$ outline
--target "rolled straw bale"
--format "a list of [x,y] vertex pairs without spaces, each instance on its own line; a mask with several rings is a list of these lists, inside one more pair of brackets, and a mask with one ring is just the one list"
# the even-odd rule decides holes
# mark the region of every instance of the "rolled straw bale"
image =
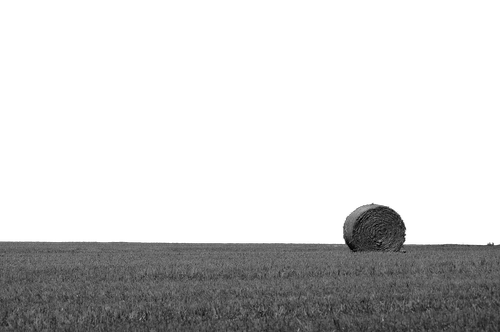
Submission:
[[344,239],[349,248],[353,251],[400,251],[405,240],[405,234],[406,228],[399,214],[390,208],[386,206],[375,204],[368,204],[360,207],[353,211],[346,219],[344,226]]

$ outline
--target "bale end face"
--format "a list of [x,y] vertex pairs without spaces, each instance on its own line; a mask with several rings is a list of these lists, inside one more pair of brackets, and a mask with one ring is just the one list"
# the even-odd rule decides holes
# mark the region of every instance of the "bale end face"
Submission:
[[405,234],[406,228],[399,214],[390,208],[386,206],[375,204],[368,204],[358,208],[347,217],[344,226],[344,239],[349,248],[353,251],[392,251],[396,252],[400,251],[405,240]]

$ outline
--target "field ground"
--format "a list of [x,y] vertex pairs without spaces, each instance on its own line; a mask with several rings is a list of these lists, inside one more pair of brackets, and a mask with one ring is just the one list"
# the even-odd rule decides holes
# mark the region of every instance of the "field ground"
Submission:
[[121,243],[0,243],[0,331],[84,330],[101,331],[410,331],[500,331],[500,247],[494,246],[405,246],[406,253],[353,253],[344,245],[252,244],[143,244]]

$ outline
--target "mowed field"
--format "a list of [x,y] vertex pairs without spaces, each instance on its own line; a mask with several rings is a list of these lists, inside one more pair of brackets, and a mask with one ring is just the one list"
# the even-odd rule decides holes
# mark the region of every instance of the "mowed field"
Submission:
[[344,245],[250,244],[144,244],[122,243],[0,243],[0,331],[79,331],[329,331],[500,331],[500,248],[496,246],[405,246],[406,253],[353,253]]

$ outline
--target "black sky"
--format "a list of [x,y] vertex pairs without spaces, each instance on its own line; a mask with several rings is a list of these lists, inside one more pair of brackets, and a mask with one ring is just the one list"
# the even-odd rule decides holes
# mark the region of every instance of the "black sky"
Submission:
[[341,242],[343,218],[359,205],[373,202],[390,206],[400,212],[408,226],[408,243],[449,242],[483,243],[500,241],[494,230],[496,198],[498,188],[497,127],[489,105],[492,89],[484,78],[489,75],[487,43],[464,34],[437,34],[435,30],[383,28],[378,34],[371,28],[354,32],[351,26],[332,27],[318,23],[314,33],[284,29],[242,30],[221,28],[184,30],[167,39],[151,32],[138,35],[114,33],[112,39],[97,31],[92,39],[77,35],[36,44],[28,54],[39,54],[35,62],[25,58],[17,84],[26,88],[17,96],[18,110],[4,124],[5,199],[3,221],[10,229],[0,231],[0,240],[37,240],[295,242]]

